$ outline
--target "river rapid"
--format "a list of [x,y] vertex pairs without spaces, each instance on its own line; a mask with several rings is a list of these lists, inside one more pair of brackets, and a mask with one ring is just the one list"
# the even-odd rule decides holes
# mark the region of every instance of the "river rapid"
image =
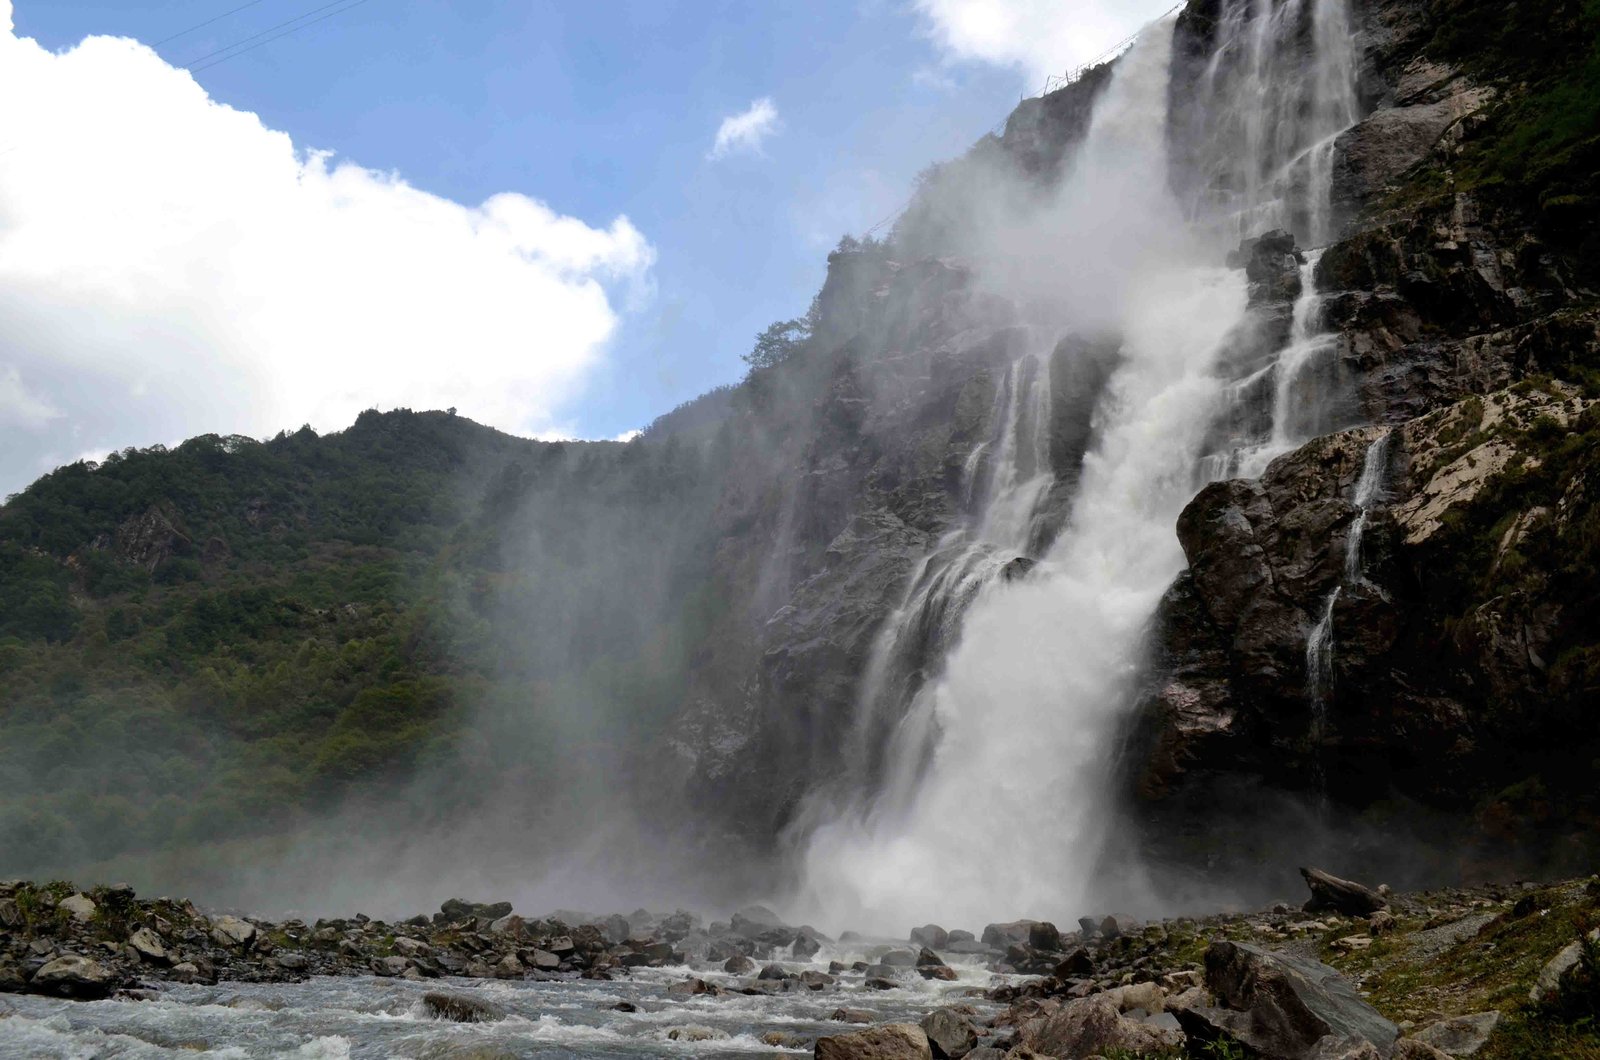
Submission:
[[[378,977],[316,978],[297,984],[224,983],[214,986],[164,985],[147,1000],[66,1001],[28,995],[0,997],[0,1055],[9,1058],[126,1058],[191,1057],[408,1058],[436,1060],[542,1057],[626,1058],[669,1056],[762,1057],[811,1054],[816,1037],[859,1028],[829,1018],[840,1007],[870,1012],[873,1022],[915,1021],[942,1004],[965,1004],[988,1016],[1001,1008],[980,996],[983,990],[1016,979],[991,973],[983,965],[951,963],[960,977],[951,983],[902,978],[893,990],[868,989],[863,974],[844,973],[832,987],[767,995],[669,997],[667,988],[691,975],[733,990],[749,980],[703,969],[637,969],[631,979],[610,982],[573,979],[547,982],[451,978],[417,981]],[[507,1013],[503,1019],[485,1023],[459,1023],[431,1018],[421,999],[433,991],[486,1001]],[[829,960],[854,961],[865,955],[829,947],[812,962],[783,962],[788,971],[827,970]],[[787,1044],[771,1045],[761,1039],[774,1031],[789,1036]],[[618,1003],[632,1004],[637,1012],[618,1011]]]

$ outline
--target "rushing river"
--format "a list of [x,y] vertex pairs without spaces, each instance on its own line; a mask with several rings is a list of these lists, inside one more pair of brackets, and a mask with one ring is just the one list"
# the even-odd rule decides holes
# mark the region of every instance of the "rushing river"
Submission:
[[[834,987],[765,996],[669,998],[667,988],[691,974],[729,988],[747,981],[723,973],[679,968],[638,970],[630,980],[539,982],[456,979],[419,981],[375,978],[319,978],[297,984],[222,983],[216,986],[165,986],[154,1000],[63,1001],[26,995],[0,995],[0,1057],[16,1058],[279,1057],[330,1058],[398,1057],[425,1060],[514,1057],[627,1057],[713,1055],[719,1057],[810,1055],[814,1038],[857,1028],[828,1019],[838,1007],[870,1010],[876,1022],[916,1020],[943,1003],[968,1003],[987,1015],[999,1009],[976,994],[1004,980],[977,964],[957,965],[958,982],[926,982],[912,974],[891,990],[866,989],[863,975],[846,973]],[[503,1020],[489,1023],[456,1023],[429,1018],[421,999],[432,990],[486,1000],[508,1013]],[[673,1029],[707,1028],[717,1036],[701,1041],[673,1040]],[[853,956],[824,951],[818,964],[784,963],[791,971],[826,970],[828,959]],[[774,1031],[796,1036],[789,1046],[766,1045],[761,1038]],[[637,1006],[637,1012],[617,1011],[620,1001]]]

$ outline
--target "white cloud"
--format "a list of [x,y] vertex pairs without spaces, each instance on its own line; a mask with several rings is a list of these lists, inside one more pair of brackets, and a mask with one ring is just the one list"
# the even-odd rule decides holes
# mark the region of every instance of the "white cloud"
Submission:
[[56,55],[12,34],[10,0],[0,0],[0,99],[29,101],[0,108],[0,418],[31,428],[29,437],[0,446],[0,493],[20,487],[48,454],[102,450],[212,431],[263,435],[308,422],[319,429],[340,428],[366,407],[458,408],[466,416],[528,435],[549,429],[601,357],[620,320],[613,301],[648,289],[655,250],[624,216],[597,228],[521,194],[499,194],[474,207],[425,193],[396,176],[296,148],[288,135],[266,128],[256,116],[216,103],[190,78],[135,41],[98,37]]
[[974,61],[1020,69],[1028,78],[1041,82],[1049,75],[1059,75],[1093,59],[1171,7],[1173,0],[915,0],[915,8],[925,21],[928,32],[948,58],[955,61]]
[[709,158],[718,159],[739,151],[759,152],[763,142],[777,130],[779,117],[777,109],[770,98],[764,97],[753,101],[744,112],[724,117],[718,129]]
[[18,427],[26,429],[37,429],[62,416],[61,412],[27,388],[16,366],[0,366],[0,425]]

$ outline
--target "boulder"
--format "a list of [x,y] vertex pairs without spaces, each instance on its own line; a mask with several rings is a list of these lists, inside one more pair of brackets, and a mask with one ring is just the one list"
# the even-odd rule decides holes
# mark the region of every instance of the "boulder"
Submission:
[[912,929],[909,936],[909,941],[919,946],[939,950],[945,948],[951,940],[951,934],[941,927],[934,924],[929,924],[922,927]]
[[799,960],[808,960],[819,952],[821,948],[820,942],[803,932],[796,937],[792,945],[791,952],[794,957]]
[[373,959],[370,966],[374,974],[384,977],[395,977],[404,974],[409,966],[406,957],[395,955],[386,957]]
[[80,893],[76,893],[61,900],[58,904],[57,908],[70,914],[73,920],[79,923],[86,923],[92,919],[97,911],[97,907],[93,900]]
[[1223,940],[1212,944],[1205,957],[1207,984],[1221,1007],[1195,1005],[1176,1009],[1176,1016],[1189,1037],[1207,1043],[1228,1035],[1256,1054],[1288,1060],[1307,1060],[1360,1055],[1360,1044],[1369,1042],[1378,1057],[1390,1056],[1400,1030],[1360,998],[1353,986],[1330,967],[1310,959],[1270,951],[1248,944]]
[[758,980],[774,980],[781,981],[794,977],[785,968],[777,964],[769,964],[762,968],[757,976]]
[[1060,933],[1053,923],[1046,922],[1036,922],[1030,926],[1028,938],[1028,945],[1034,949],[1054,952],[1062,950],[1062,941]]
[[858,1024],[872,1024],[876,1018],[875,1014],[869,1010],[842,1007],[835,1010],[830,1016],[830,1020]]
[[724,971],[736,975],[747,975],[756,969],[755,963],[750,957],[740,954],[736,954],[725,961],[723,967]]
[[[1565,947],[1545,965],[1530,993],[1530,1001],[1535,1004],[1549,1004],[1557,1001],[1570,974],[1580,966],[1583,948],[1582,940],[1575,940]],[[1589,933],[1589,940],[1600,944],[1600,927]]]
[[918,962],[918,955],[907,949],[894,949],[883,954],[879,959],[879,963],[891,967],[899,967],[908,968],[916,966]]
[[1360,884],[1339,878],[1316,868],[1301,868],[1300,871],[1313,895],[1303,908],[1308,912],[1332,911],[1351,916],[1366,917],[1386,908],[1388,902],[1375,891]]
[[1397,1042],[1391,1060],[1454,1060],[1449,1055],[1426,1043],[1413,1038],[1402,1038]]
[[114,984],[113,976],[110,970],[92,959],[76,955],[64,955],[47,962],[34,973],[28,984],[29,992],[80,1000],[102,999],[109,996]]
[[1101,996],[1093,996],[1068,1002],[1041,1021],[1028,1024],[1020,1044],[1037,1053],[1055,1057],[1086,1057],[1120,1051],[1137,1055],[1174,1050],[1183,1045],[1182,1033],[1155,1027],[1123,1016],[1113,1001]]
[[1454,1017],[1436,1022],[1416,1032],[1412,1037],[1452,1057],[1468,1057],[1476,1055],[1485,1046],[1501,1018],[1500,1011],[1490,1011]]
[[928,1037],[922,1029],[914,1024],[897,1023],[884,1025],[857,1032],[818,1038],[814,1053],[816,1060],[932,1060],[933,1054]]
[[231,948],[248,948],[257,938],[257,929],[247,921],[231,916],[224,915],[211,919],[211,937],[219,945]]
[[764,906],[753,905],[744,908],[733,914],[731,921],[731,930],[733,934],[755,937],[766,931],[788,927],[777,914]]
[[891,978],[880,976],[869,976],[863,983],[864,987],[868,989],[881,990],[890,990],[898,988],[899,985],[897,981]]
[[1034,921],[1028,920],[1019,920],[1007,923],[993,923],[986,926],[980,939],[985,945],[997,950],[1004,950],[1014,944],[1027,943]]
[[553,971],[559,968],[562,960],[560,956],[547,950],[535,948],[528,956],[532,959],[528,961],[536,970],[547,971]]
[[722,990],[697,977],[692,978],[670,985],[667,990],[668,996],[674,998],[684,998],[702,995],[711,995],[715,996],[721,994]]
[[479,903],[470,902],[457,898],[453,898],[445,901],[441,906],[441,912],[446,919],[455,921],[473,918],[493,921],[509,915],[513,908],[511,902]]
[[976,1028],[966,1016],[950,1008],[942,1008],[929,1013],[919,1023],[927,1037],[933,1057],[953,1060],[963,1057],[975,1047],[979,1036]]
[[922,965],[917,970],[920,976],[926,980],[932,980],[953,982],[959,980],[959,974],[952,968],[946,965],[941,964],[932,966]]
[[717,1029],[701,1025],[686,1025],[668,1029],[665,1033],[665,1037],[669,1040],[681,1042],[700,1042],[724,1039],[728,1037],[726,1033]]
[[140,928],[130,936],[128,942],[138,954],[142,961],[155,964],[166,964],[170,960],[167,951],[159,936],[149,928]]
[[425,1013],[431,1018],[467,1023],[496,1021],[505,1018],[504,1010],[488,1002],[464,995],[430,992],[423,995],[422,1006]]
[[799,980],[803,985],[812,990],[820,990],[835,983],[834,977],[829,974],[812,970],[800,972]]
[[1067,954],[1066,958],[1056,964],[1054,970],[1054,974],[1064,979],[1094,975],[1096,970],[1094,961],[1088,951],[1081,947],[1077,947]]

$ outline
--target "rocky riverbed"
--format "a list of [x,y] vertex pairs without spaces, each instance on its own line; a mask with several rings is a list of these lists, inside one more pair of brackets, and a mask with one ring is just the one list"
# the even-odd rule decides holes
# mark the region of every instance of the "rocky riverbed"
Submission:
[[1600,1057],[1600,879],[1392,895],[1308,869],[1309,903],[1145,924],[1117,915],[1086,916],[1069,930],[1030,919],[990,924],[980,932],[918,926],[903,941],[826,935],[755,906],[709,925],[688,913],[523,917],[504,903],[446,902],[438,913],[393,923],[367,918],[277,921],[202,911],[189,901],[139,898],[130,888],[0,883],[0,1053],[30,1056],[164,1056],[217,1050],[229,1055],[474,1057],[812,1054],[830,1058],[969,1057],[975,1060],[1149,1056],[1309,1058]]

